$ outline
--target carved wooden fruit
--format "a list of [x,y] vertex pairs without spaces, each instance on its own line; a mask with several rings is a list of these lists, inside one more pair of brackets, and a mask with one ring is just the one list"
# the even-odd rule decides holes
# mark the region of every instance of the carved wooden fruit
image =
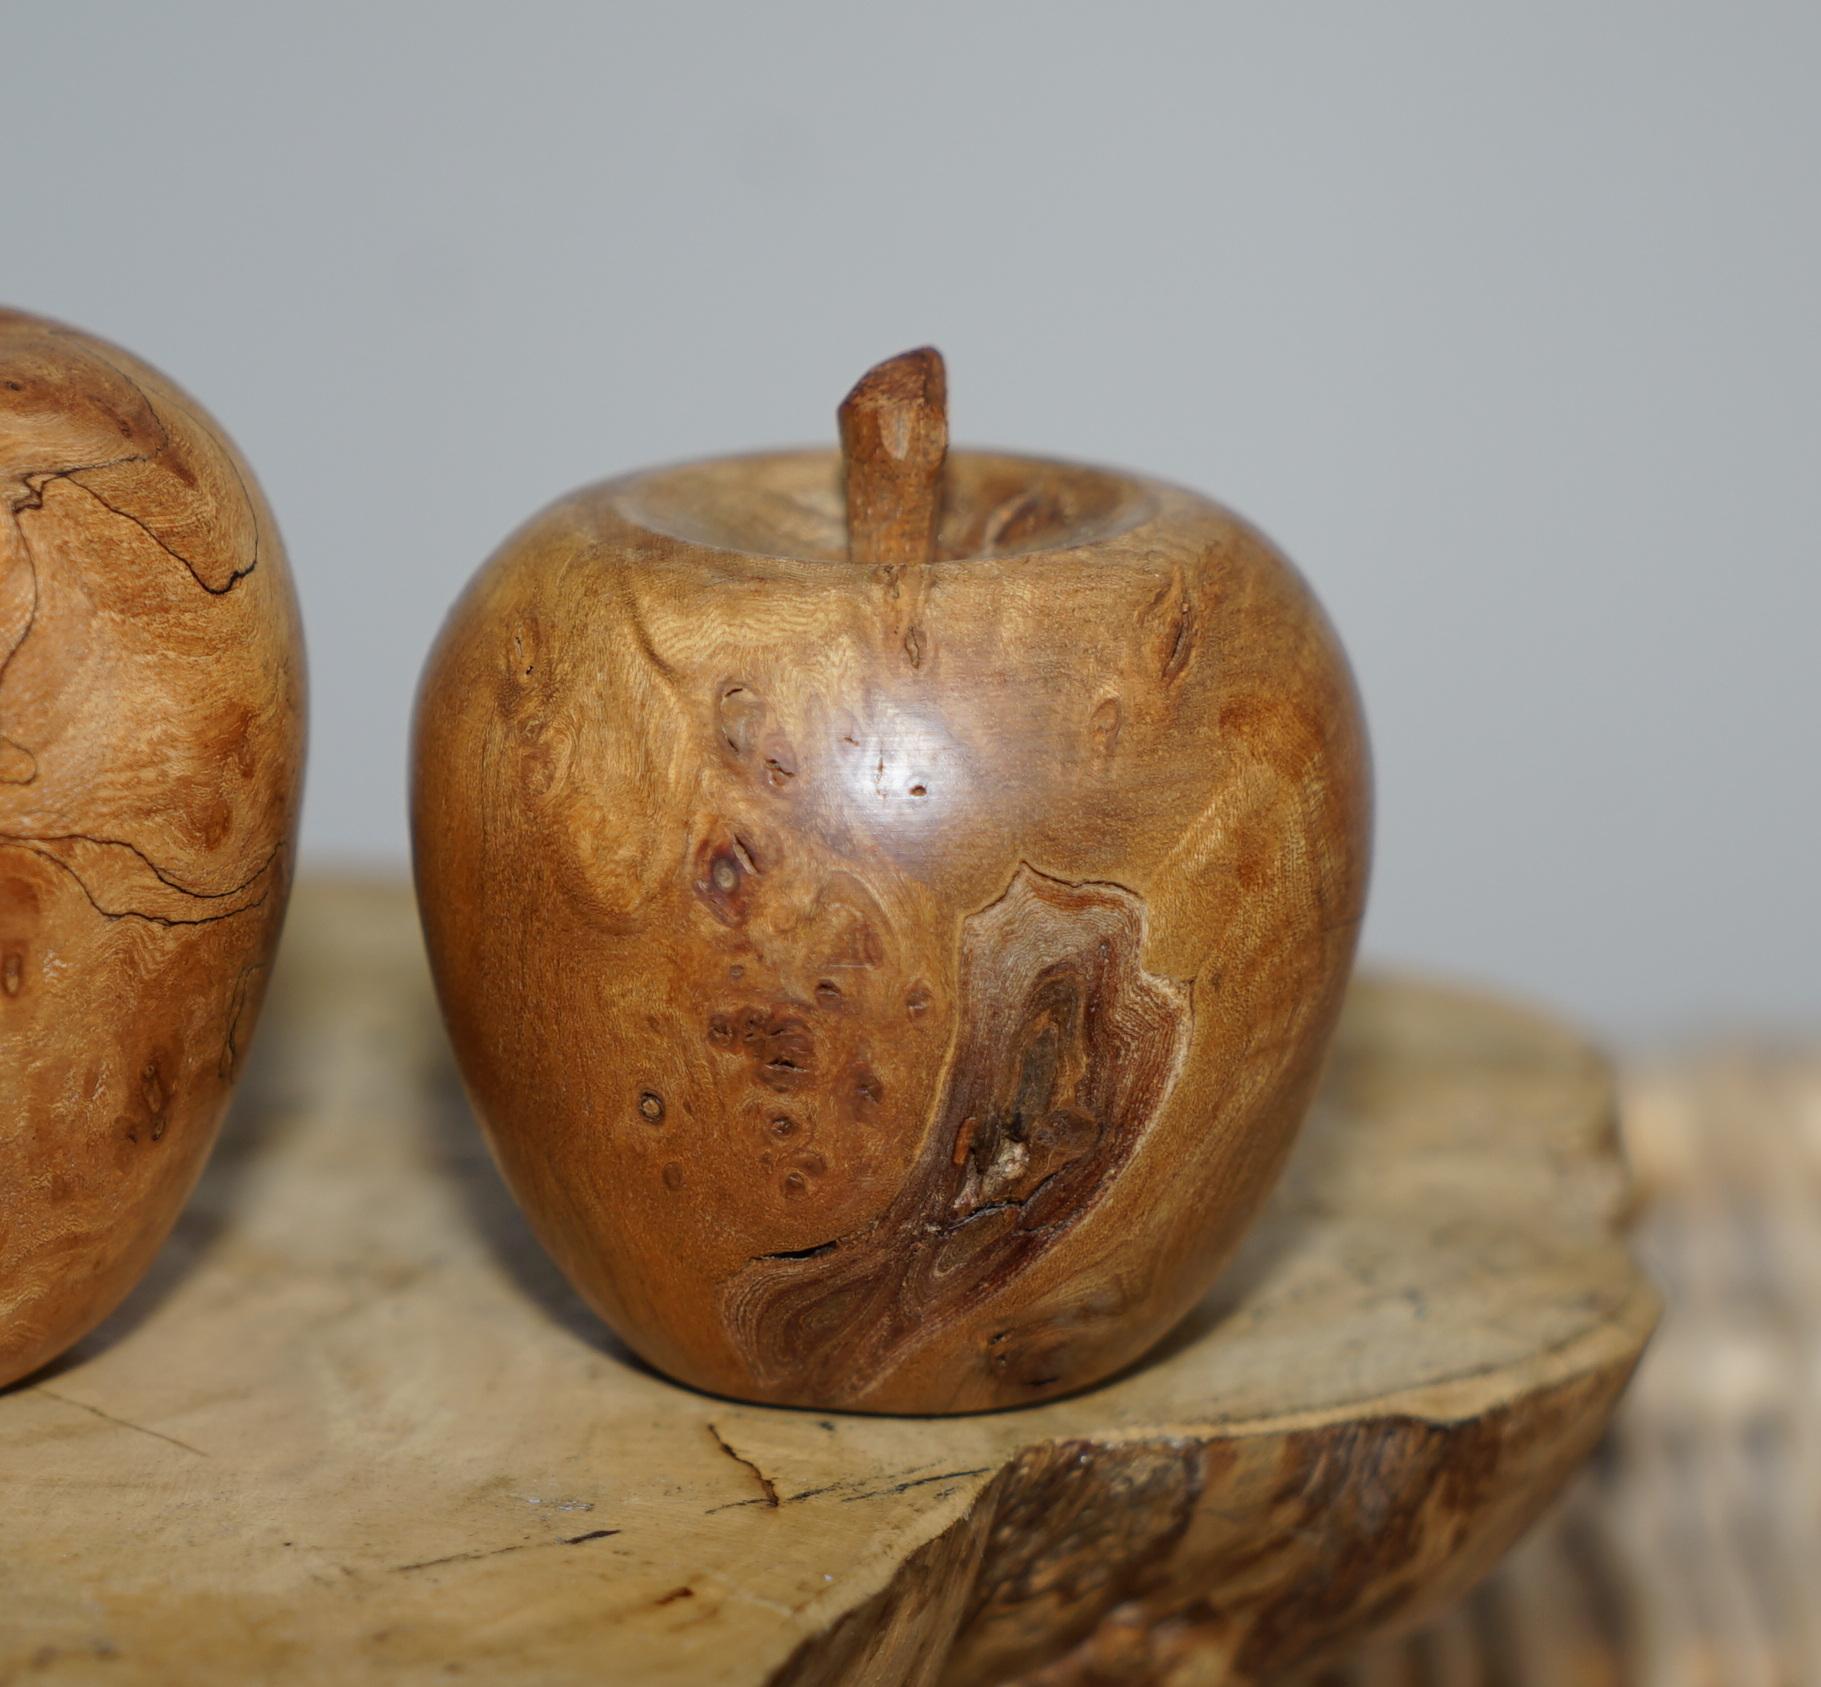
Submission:
[[248,468],[204,411],[158,373],[119,350],[69,328],[0,310],[0,1385],[42,1365],[93,1326],[126,1294],[154,1256],[205,1162],[254,1026],[288,891],[303,749],[303,647],[290,575],[272,518]]
[[418,886],[433,969],[465,1082],[505,1174],[548,1249],[605,1319],[657,1367],[698,1386],[759,1400],[878,1411],[957,1411],[1029,1402],[1095,1382],[1141,1354],[1199,1299],[1275,1177],[1308,1101],[1350,965],[1365,892],[1370,787],[1356,695],[1341,650],[1307,587],[1261,535],[1201,496],[1115,472],[977,451],[947,457],[940,359],[918,352],[875,369],[842,407],[847,516],[840,459],[814,452],[727,459],[638,474],[563,499],[506,542],[454,609],[423,677],[415,732],[413,812]]

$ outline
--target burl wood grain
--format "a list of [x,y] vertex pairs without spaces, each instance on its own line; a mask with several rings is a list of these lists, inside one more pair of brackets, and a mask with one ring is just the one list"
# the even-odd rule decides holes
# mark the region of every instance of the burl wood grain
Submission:
[[849,533],[855,478],[885,474],[859,438],[931,438],[932,366],[912,359],[857,391],[843,411],[852,461],[810,451],[684,465],[582,490],[537,517],[494,555],[453,611],[427,667],[415,727],[413,822],[424,930],[462,1073],[507,1177],[554,1256],[611,1325],[668,1374],[744,1398],[887,1411],[954,1411],[1035,1401],[1105,1377],[1153,1344],[1204,1291],[1275,1176],[1308,1100],[1351,962],[1365,891],[1369,802],[1364,729],[1340,646],[1296,571],[1257,532],[1206,498],[1128,475],[991,453],[897,452],[913,507],[939,467],[935,556],[914,561],[912,540]]
[[303,744],[302,640],[284,551],[250,471],[203,411],[152,369],[91,337],[16,312],[0,311],[0,1384],[49,1360],[107,1313],[146,1268],[203,1166],[253,1031],[288,888]]
[[[884,1374],[951,1307],[1021,1274],[1099,1194],[1127,1158],[1138,1134],[1175,1080],[1189,1036],[1187,992],[1142,972],[1138,952],[1142,929],[1138,900],[1114,886],[1073,886],[1043,879],[1026,868],[999,902],[964,921],[956,1019],[964,1042],[953,1051],[934,1129],[892,1203],[864,1228],[818,1246],[756,1258],[730,1283],[725,1308],[728,1325],[763,1386],[806,1399],[836,1399],[852,1377]],[[1035,1392],[1055,1379],[1057,1333],[1034,1326],[996,1332],[986,1343],[996,1373]]]

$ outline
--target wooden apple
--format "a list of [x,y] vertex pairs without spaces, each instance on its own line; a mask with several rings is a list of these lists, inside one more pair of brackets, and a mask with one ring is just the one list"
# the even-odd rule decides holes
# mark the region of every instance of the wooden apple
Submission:
[[0,1385],[43,1365],[98,1322],[138,1280],[171,1227],[209,1152],[252,1033],[288,894],[303,749],[304,651],[284,549],[250,470],[205,413],[165,378],[114,346],[28,315],[0,310]]
[[942,363],[927,350],[880,365],[841,408],[845,460],[813,451],[699,462],[596,485],[558,502],[505,543],[453,610],[424,674],[415,727],[413,812],[417,883],[433,969],[465,1083],[507,1178],[554,1258],[610,1325],[656,1367],[699,1387],[758,1400],[860,1410],[946,1412],[1027,1403],[1095,1382],[1143,1353],[1203,1294],[1275,1177],[1307,1104],[1350,968],[1366,888],[1370,777],[1357,697],[1341,649],[1303,580],[1261,535],[1206,498],[1124,473],[980,451],[947,455]]

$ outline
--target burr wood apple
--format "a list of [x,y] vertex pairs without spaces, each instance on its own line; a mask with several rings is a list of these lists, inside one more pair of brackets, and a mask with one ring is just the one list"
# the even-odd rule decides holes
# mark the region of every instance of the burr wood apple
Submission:
[[1139,1356],[1202,1296],[1274,1179],[1309,1099],[1351,964],[1367,881],[1370,776],[1357,696],[1336,638],[1303,580],[1261,534],[1209,499],[1134,475],[992,452],[947,451],[943,366],[928,350],[881,364],[841,406],[842,451],[744,456],[634,474],[565,497],[505,542],[453,609],[423,675],[415,726],[412,822],[421,910],[440,997],[467,1089],[507,1179],[551,1254],[613,1329],[655,1366],[696,1386],[756,1400],[859,1410],[945,1412],[1027,1403],[1094,1382]]
[[298,617],[283,548],[251,471],[205,413],[171,383],[115,346],[25,314],[0,309],[0,1385],[43,1365],[100,1320],[142,1275],[201,1171],[247,1051],[288,892],[303,747],[303,657]]

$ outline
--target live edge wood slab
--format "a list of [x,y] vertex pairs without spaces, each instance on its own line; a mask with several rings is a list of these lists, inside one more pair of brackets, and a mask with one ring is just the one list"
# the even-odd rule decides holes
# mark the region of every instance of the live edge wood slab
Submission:
[[1657,1304],[1619,1234],[1628,1201],[1606,1069],[1573,1035],[1524,1011],[1434,987],[1364,979],[1351,992],[1322,1092],[1284,1180],[1214,1297],[1143,1366],[1087,1393],[1011,1413],[901,1420],[740,1406],[664,1382],[616,1348],[535,1245],[486,1158],[452,1073],[405,887],[301,884],[259,1046],[214,1162],[150,1277],[117,1316],[50,1369],[0,1395],[0,1682],[561,1683],[1221,1683],[1266,1679],[1420,1616],[1486,1570],[1594,1442],[1653,1325]]

